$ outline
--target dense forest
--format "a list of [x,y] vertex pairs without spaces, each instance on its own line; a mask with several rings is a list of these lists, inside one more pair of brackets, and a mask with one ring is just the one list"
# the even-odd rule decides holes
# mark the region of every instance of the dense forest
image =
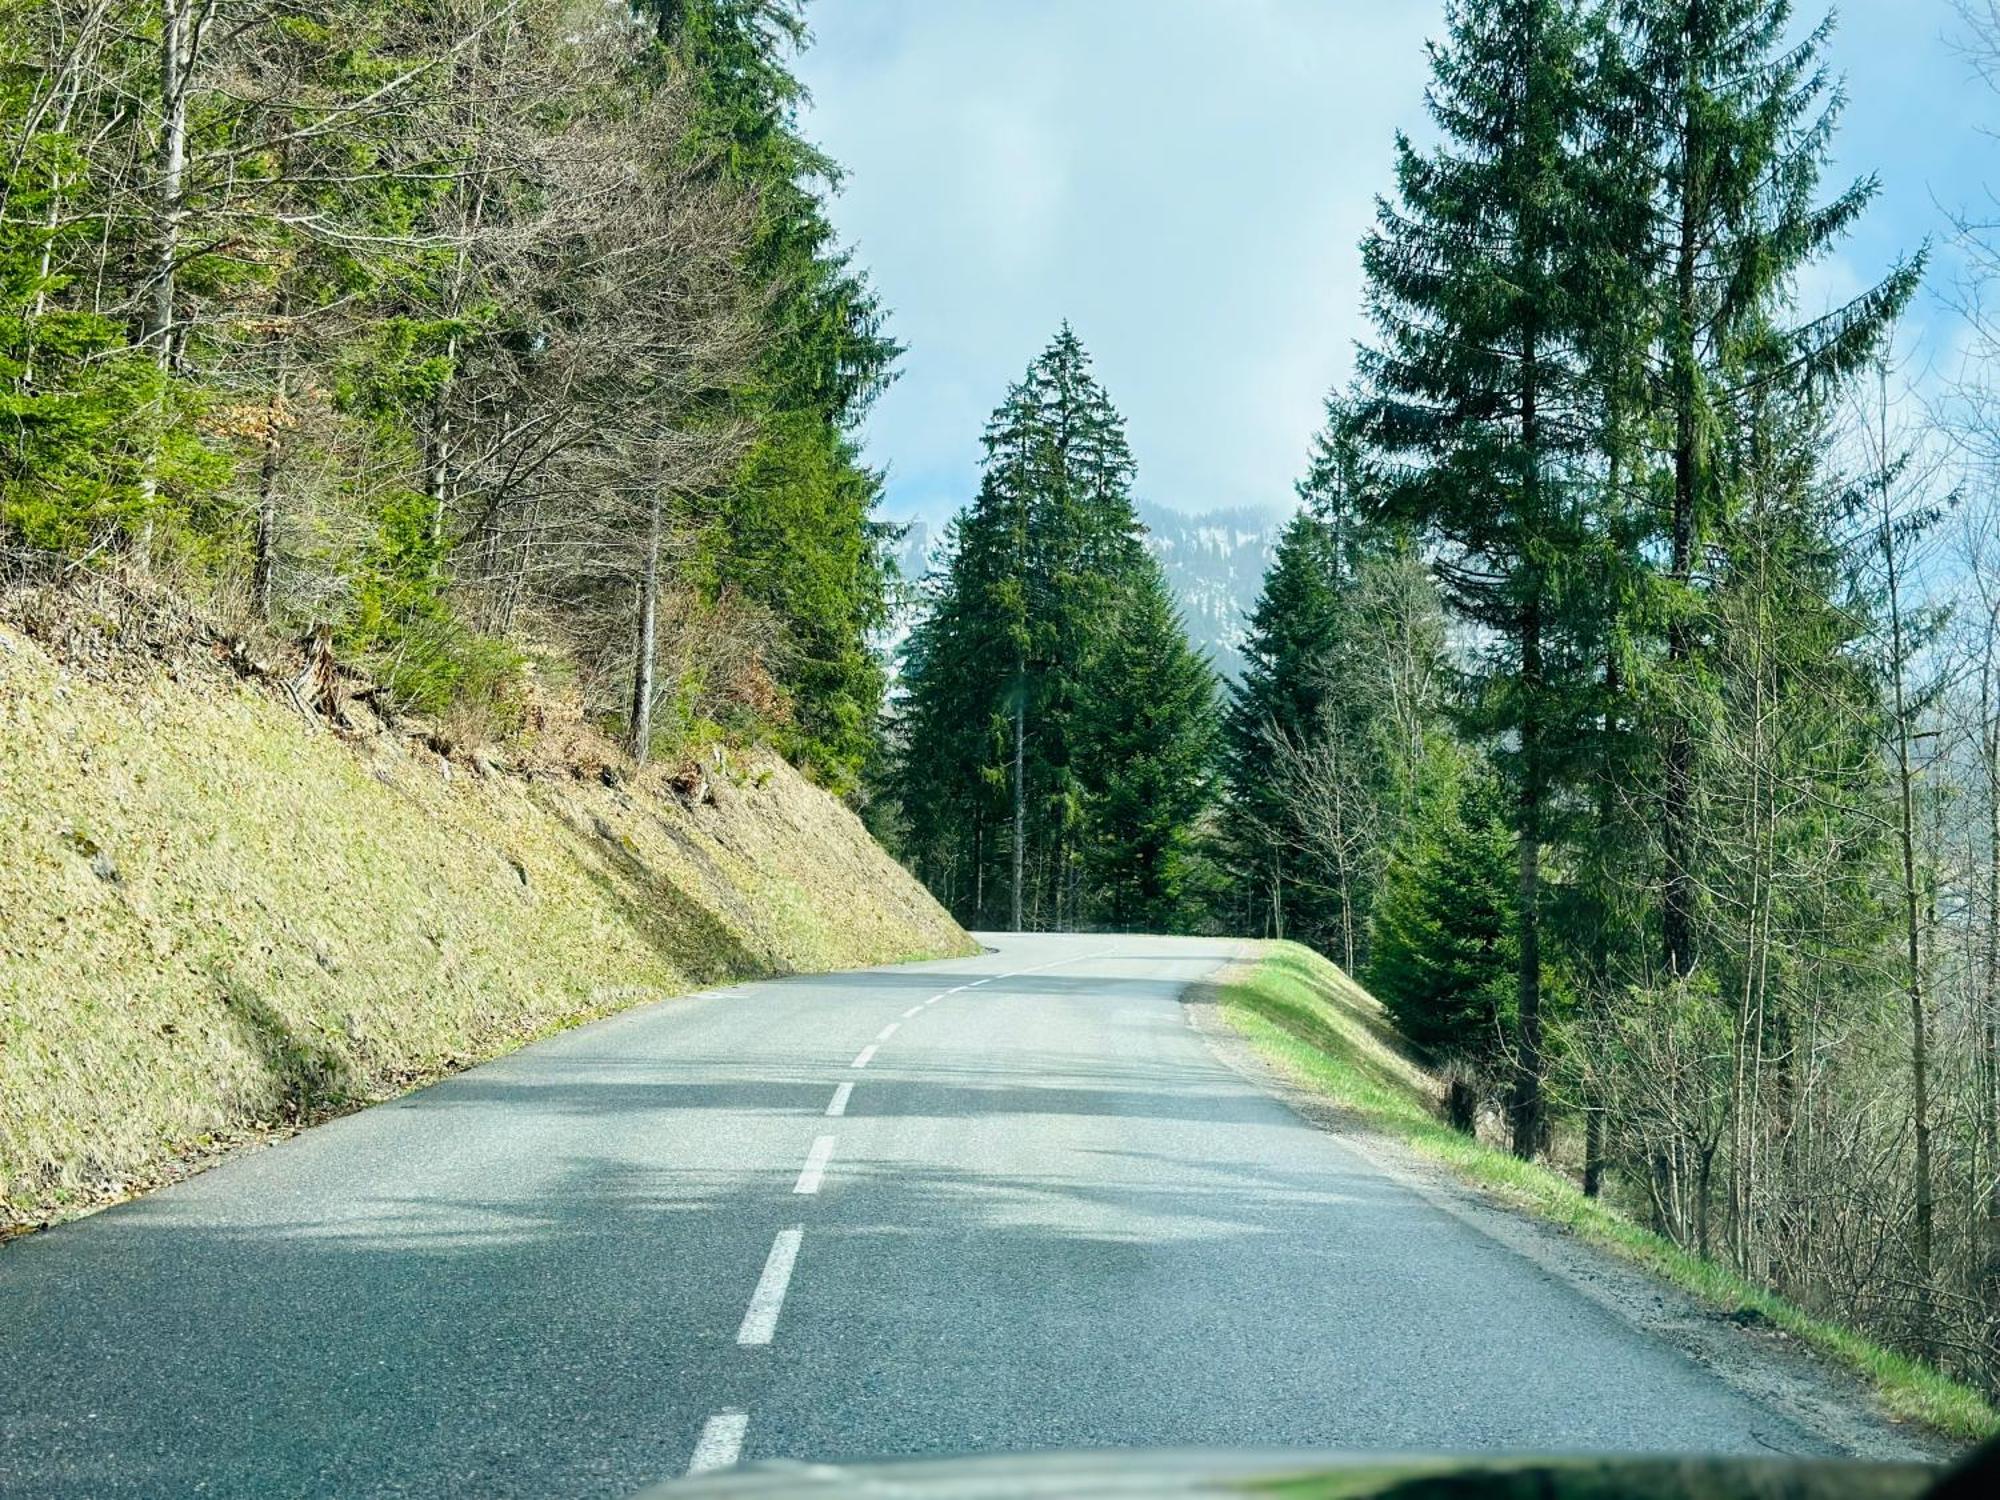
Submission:
[[[1784,0],[1456,0],[1430,56],[1432,143],[1395,142],[1395,186],[1362,250],[1374,335],[1328,410],[1252,621],[1246,674],[1226,694],[1206,678],[1134,533],[1135,466],[1116,413],[1067,327],[993,414],[982,489],[954,526],[905,657],[886,827],[938,895],[972,924],[1205,930],[1302,939],[1364,978],[1432,1060],[1483,1094],[1520,1155],[1555,1159],[1682,1245],[1965,1375],[2000,1384],[2000,567],[1990,483],[1996,417],[1984,381],[1919,401],[1896,365],[1896,324],[1923,282],[1925,246],[1838,306],[1811,306],[1801,280],[1837,251],[1875,193],[1875,180],[1826,181],[1842,96],[1826,64],[1831,25],[1798,21]],[[1964,334],[1986,367],[1999,352],[1981,300],[2000,259],[1968,226]],[[1969,13],[1975,50],[2000,42]]]
[[837,243],[823,206],[839,172],[796,128],[801,89],[786,64],[805,33],[794,0],[336,0],[310,9],[271,0],[3,0],[0,10],[0,299],[0,546],[10,575],[29,582],[88,570],[195,592],[222,615],[286,640],[309,636],[370,673],[398,709],[503,730],[527,712],[531,678],[572,697],[638,755],[732,729],[771,736],[835,788],[855,787],[871,754],[884,673],[867,640],[885,614],[884,532],[870,517],[879,489],[851,434],[898,356],[869,283]]

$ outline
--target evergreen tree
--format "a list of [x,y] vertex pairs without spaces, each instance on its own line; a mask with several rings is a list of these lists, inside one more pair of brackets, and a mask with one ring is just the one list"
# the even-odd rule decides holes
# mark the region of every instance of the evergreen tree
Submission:
[[1185,930],[1193,916],[1190,892],[1197,830],[1213,793],[1219,727],[1214,672],[1191,645],[1157,564],[1146,558],[1125,592],[1114,635],[1089,667],[1087,700],[1080,727],[1081,773],[1089,841],[1085,864],[1094,915],[1116,931],[1172,932]]
[[1234,858],[1244,886],[1258,893],[1245,923],[1319,947],[1353,969],[1366,963],[1370,904],[1385,851],[1414,799],[1419,771],[1436,728],[1443,674],[1443,630],[1436,592],[1402,527],[1375,514],[1352,404],[1332,399],[1298,492],[1304,508],[1286,527],[1251,622],[1246,674],[1233,695],[1227,722],[1227,764],[1235,807]]
[[1667,569],[1660,590],[1668,674],[1678,679],[1661,733],[1665,752],[1659,796],[1664,865],[1663,938],[1667,972],[1685,979],[1699,962],[1694,760],[1701,638],[1698,566],[1738,502],[1740,490],[1727,456],[1748,395],[1774,381],[1797,391],[1821,389],[1865,364],[1920,282],[1921,255],[1829,315],[1802,322],[1785,321],[1798,273],[1825,257],[1856,221],[1878,189],[1874,177],[1858,179],[1829,200],[1818,199],[1841,99],[1824,66],[1831,16],[1796,43],[1790,39],[1792,0],[1624,0],[1619,8],[1629,42],[1628,106],[1653,154],[1650,228],[1634,242],[1656,289],[1650,319],[1658,331],[1656,402],[1670,487],[1657,521]]
[[1225,764],[1231,788],[1237,865],[1244,883],[1258,892],[1251,929],[1324,947],[1327,929],[1326,915],[1300,888],[1289,850],[1290,801],[1276,772],[1278,745],[1305,740],[1319,723],[1327,686],[1326,670],[1341,628],[1338,546],[1331,527],[1310,509],[1297,512],[1284,529],[1248,624],[1243,678],[1233,687],[1225,721]]
[[[930,871],[951,871],[957,901],[999,912],[1001,889],[1010,925],[1056,928],[1075,926],[1092,915],[1093,797],[1110,797],[1110,786],[1085,780],[1086,745],[1091,732],[1134,733],[1133,706],[1120,697],[1145,681],[1134,660],[1118,655],[1121,620],[1136,608],[1154,570],[1142,547],[1130,496],[1134,469],[1121,418],[1090,371],[1088,355],[1066,324],[994,412],[985,434],[986,464],[978,497],[954,526],[951,557],[906,648],[905,697],[900,709],[898,795],[905,808],[975,803],[987,811],[953,830],[911,810],[913,853]],[[1177,849],[1163,846],[1157,878],[1170,888]],[[1152,621],[1153,643],[1186,639]],[[1095,675],[1106,661],[1121,663],[1109,684]],[[1164,656],[1151,669],[1175,674]]]
[[711,559],[715,589],[735,592],[772,612],[786,632],[776,669],[796,720],[794,750],[831,783],[851,790],[870,752],[885,676],[868,638],[887,621],[886,532],[869,520],[880,496],[880,477],[863,465],[851,433],[892,376],[901,348],[884,330],[885,316],[876,293],[839,243],[824,203],[840,187],[840,168],[800,133],[796,117],[808,96],[787,62],[808,41],[801,0],[644,0],[697,102],[689,148],[757,205],[745,268],[754,284],[772,289],[762,304],[763,346],[748,380],[731,392],[727,408],[757,424],[757,441],[717,500]]
[[1433,45],[1429,109],[1443,140],[1428,152],[1398,137],[1398,203],[1383,203],[1363,255],[1381,346],[1365,355],[1367,432],[1393,468],[1383,508],[1437,538],[1446,596],[1492,639],[1477,676],[1471,727],[1512,743],[1502,762],[1512,787],[1518,866],[1517,1068],[1511,1109],[1516,1152],[1536,1156],[1546,1142],[1541,942],[1543,849],[1577,710],[1565,691],[1576,679],[1562,606],[1571,595],[1566,569],[1584,552],[1586,496],[1579,485],[1593,402],[1585,356],[1592,292],[1586,228],[1596,101],[1591,30],[1573,0],[1459,0],[1447,8],[1446,41]]
[[1447,748],[1432,757],[1427,776],[1428,805],[1410,821],[1390,854],[1374,916],[1374,936],[1367,980],[1402,1034],[1436,1056],[1490,1059],[1500,1054],[1512,1020],[1518,968],[1514,839],[1502,792],[1490,774],[1459,764],[1459,752]]

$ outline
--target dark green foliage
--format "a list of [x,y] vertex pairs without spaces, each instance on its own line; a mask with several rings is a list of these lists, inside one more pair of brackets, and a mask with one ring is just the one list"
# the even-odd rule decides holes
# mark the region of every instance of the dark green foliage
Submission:
[[1870,359],[1919,284],[1923,257],[1898,266],[1877,285],[1822,318],[1797,321],[1791,298],[1799,273],[1830,254],[1876,194],[1876,180],[1865,176],[1824,201],[1818,197],[1840,111],[1840,92],[1823,64],[1833,18],[1794,40],[1792,0],[1704,0],[1668,6],[1652,0],[1628,0],[1619,6],[1627,62],[1617,81],[1618,104],[1651,168],[1639,198],[1647,214],[1632,263],[1649,295],[1630,309],[1651,356],[1652,446],[1658,458],[1653,534],[1666,564],[1652,580],[1652,610],[1667,647],[1658,669],[1672,678],[1656,696],[1663,761],[1657,798],[1664,885],[1662,929],[1668,971],[1690,976],[1700,961],[1701,901],[1694,754],[1703,679],[1702,562],[1744,497],[1734,451],[1746,404],[1767,389],[1821,395]]
[[879,478],[861,464],[849,434],[890,379],[901,347],[885,333],[881,302],[835,237],[823,200],[839,186],[839,168],[800,134],[796,119],[806,93],[786,63],[807,38],[801,0],[646,0],[675,64],[689,79],[697,106],[689,146],[726,181],[754,195],[756,214],[747,256],[752,281],[772,289],[760,315],[766,338],[749,378],[729,393],[723,405],[758,422],[762,435],[718,500],[712,561],[715,583],[771,611],[787,633],[776,674],[792,701],[794,750],[835,787],[852,790],[871,751],[885,675],[867,640],[886,620],[886,557],[869,517],[879,497]]
[[433,529],[433,508],[427,496],[404,492],[393,495],[383,507],[375,534],[358,559],[353,608],[337,638],[341,649],[367,662],[398,705],[434,715],[463,704],[495,716],[500,730],[518,718],[520,652],[505,641],[482,635],[468,627],[437,588],[446,565],[446,548]]
[[1443,141],[1428,152],[1398,137],[1398,202],[1382,204],[1363,256],[1381,345],[1363,358],[1370,394],[1362,425],[1390,464],[1383,510],[1438,541],[1446,595],[1462,616],[1490,633],[1469,703],[1468,728],[1508,744],[1498,759],[1510,785],[1518,857],[1519,933],[1517,1072],[1513,1110],[1516,1150],[1538,1154],[1546,1137],[1540,1002],[1541,859],[1553,794],[1575,743],[1579,642],[1563,612],[1576,590],[1572,570],[1588,553],[1586,464],[1593,434],[1592,316],[1598,295],[1589,224],[1596,171],[1592,29],[1575,0],[1461,0],[1447,9],[1447,40],[1433,46],[1429,106]]
[[1302,741],[1319,724],[1328,686],[1326,670],[1341,631],[1341,581],[1336,542],[1330,527],[1311,510],[1302,510],[1286,525],[1249,622],[1245,674],[1233,690],[1226,717],[1226,767],[1230,782],[1239,868],[1257,906],[1249,916],[1253,928],[1325,948],[1330,922],[1299,894],[1297,873],[1287,880],[1286,870],[1295,863],[1286,834],[1291,804],[1277,772],[1276,745],[1280,740]]
[[1351,406],[1335,400],[1298,491],[1305,507],[1286,528],[1250,623],[1246,674],[1234,692],[1226,722],[1227,767],[1233,802],[1229,847],[1247,899],[1238,902],[1240,926],[1314,944],[1351,968],[1366,964],[1370,905],[1384,852],[1413,804],[1419,764],[1441,723],[1444,632],[1436,591],[1403,528],[1377,517]]
[[1158,567],[1147,558],[1126,592],[1114,634],[1093,667],[1081,726],[1083,814],[1090,831],[1084,871],[1100,919],[1118,931],[1184,931],[1197,913],[1189,896],[1197,874],[1196,828],[1211,799],[1218,737],[1215,677],[1206,662],[1193,650]]
[[1375,912],[1368,985],[1388,1010],[1401,1033],[1436,1057],[1492,1060],[1501,1055],[1512,1033],[1518,968],[1516,862],[1506,799],[1494,778],[1481,767],[1461,765],[1454,750],[1435,754],[1427,773],[1427,804],[1408,825],[1389,855]]
[[[1013,921],[1016,894],[1023,926],[1059,928],[1151,915],[1173,922],[1190,920],[1183,891],[1193,857],[1193,831],[1207,801],[1213,738],[1212,677],[1190,648],[1140,541],[1130,493],[1134,470],[1121,419],[1094,378],[1081,343],[1067,324],[995,411],[985,435],[986,463],[978,499],[954,522],[946,571],[926,584],[926,610],[906,648],[896,784],[906,826],[905,852],[935,892],[969,923]],[[1135,758],[1128,767],[1104,762],[1111,746]]]
[[869,639],[886,621],[885,529],[871,519],[880,484],[860,460],[854,430],[899,354],[868,281],[838,243],[824,206],[839,170],[799,134],[792,56],[806,35],[792,0],[698,0],[649,6],[657,35],[624,11],[551,0],[471,0],[449,7],[341,0],[315,10],[244,0],[211,26],[202,0],[0,0],[0,400],[0,537],[44,560],[151,569],[171,556],[178,576],[285,635],[321,629],[388,678],[396,700],[440,712],[460,696],[483,702],[511,669],[510,631],[554,648],[595,718],[672,702],[675,733],[728,729],[775,741],[832,786],[851,791],[873,753],[885,673]]

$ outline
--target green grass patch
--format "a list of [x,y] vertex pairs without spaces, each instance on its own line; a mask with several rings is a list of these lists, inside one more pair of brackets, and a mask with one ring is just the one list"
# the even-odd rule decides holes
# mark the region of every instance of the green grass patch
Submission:
[[1406,1053],[1373,997],[1329,961],[1295,943],[1272,943],[1255,963],[1230,972],[1219,987],[1222,1015],[1286,1075],[1506,1202],[1562,1226],[1583,1240],[1636,1263],[1727,1313],[1748,1309],[1868,1379],[1892,1414],[1927,1425],[1956,1439],[1981,1440],[2000,1433],[2000,1413],[1975,1390],[1849,1329],[1819,1318],[1724,1267],[1683,1250],[1583,1192],[1561,1172],[1522,1160],[1453,1130],[1437,1116],[1438,1084]]

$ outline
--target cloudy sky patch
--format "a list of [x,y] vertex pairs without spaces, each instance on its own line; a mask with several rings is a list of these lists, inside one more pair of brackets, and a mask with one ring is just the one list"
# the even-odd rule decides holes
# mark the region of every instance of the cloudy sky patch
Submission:
[[[1357,246],[1391,177],[1393,132],[1423,129],[1424,40],[1440,28],[1438,0],[820,0],[809,12],[817,40],[800,69],[815,98],[806,127],[849,171],[833,215],[874,277],[911,352],[866,429],[870,458],[891,471],[886,514],[942,520],[972,495],[985,416],[1065,317],[1073,321],[1130,424],[1144,497],[1183,510],[1286,502],[1328,389],[1349,375],[1353,342],[1366,334]],[[1832,48],[1850,98],[1836,170],[1882,175],[1883,195],[1864,226],[1800,294],[1808,306],[1871,281],[1895,255],[1950,232],[1945,210],[1979,201],[1996,147],[1980,128],[2000,113],[1949,40],[1960,30],[1949,0],[1852,0]],[[1942,305],[1926,300],[1910,336],[1919,347],[1951,342]],[[1939,282],[1950,276],[1949,246],[1941,245]]]

